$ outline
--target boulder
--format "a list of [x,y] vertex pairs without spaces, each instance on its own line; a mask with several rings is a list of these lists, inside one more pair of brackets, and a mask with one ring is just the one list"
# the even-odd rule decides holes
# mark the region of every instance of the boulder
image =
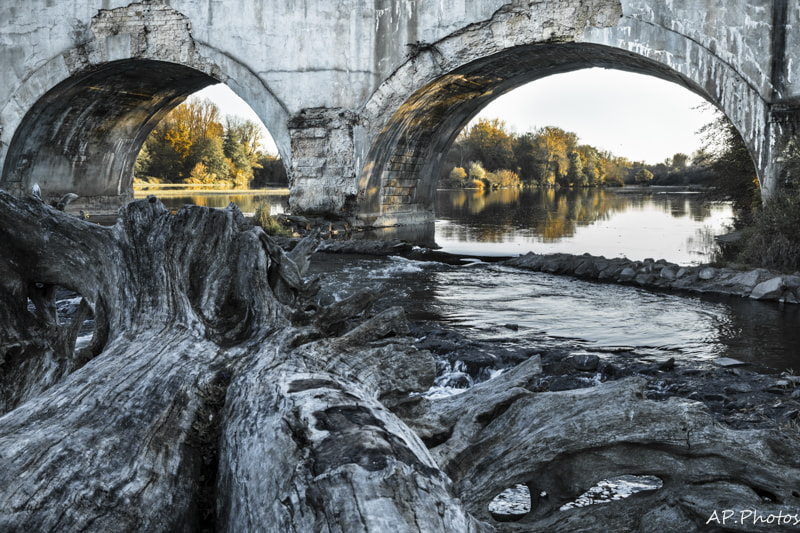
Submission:
[[717,272],[716,268],[710,267],[706,267],[701,269],[698,273],[698,278],[702,280],[707,281],[712,279],[716,276]]
[[757,285],[759,277],[759,272],[754,270],[755,271],[743,272],[738,274],[723,283],[729,286],[740,285],[751,289]]
[[661,270],[660,275],[661,278],[666,280],[668,281],[672,281],[676,279],[676,271],[669,267],[666,267]]
[[782,296],[784,287],[783,280],[783,276],[777,276],[761,283],[755,286],[750,294],[750,298],[761,300],[776,300]]

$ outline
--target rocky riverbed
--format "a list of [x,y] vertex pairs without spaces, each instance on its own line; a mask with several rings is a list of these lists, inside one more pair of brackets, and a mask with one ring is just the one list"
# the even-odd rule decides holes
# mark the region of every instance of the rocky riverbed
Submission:
[[[657,401],[680,397],[703,402],[718,421],[737,429],[777,427],[800,431],[800,376],[728,358],[722,358],[712,361],[693,361],[657,358],[627,346],[610,347],[599,350],[573,349],[532,344],[511,347],[507,342],[482,342],[468,339],[457,331],[426,322],[416,322],[411,325],[417,348],[430,350],[440,358],[437,385],[430,394],[456,393],[532,357],[540,357],[542,373],[526,387],[535,392],[558,391],[590,387],[631,376],[641,376],[647,379],[646,397]],[[505,325],[511,334],[516,325]]]
[[[531,344],[497,343],[468,339],[456,330],[435,322],[414,322],[411,327],[419,348],[430,350],[439,357],[439,376],[433,394],[464,389],[534,356],[541,356],[542,374],[528,388],[535,391],[556,391],[588,387],[634,375],[643,376],[648,380],[647,397],[657,401],[676,396],[703,402],[718,421],[735,428],[781,427],[795,431],[800,430],[800,377],[786,371],[728,358],[701,360],[677,359],[638,352],[634,347],[623,346],[592,350]],[[528,270],[575,277],[599,282],[634,285],[648,290],[723,295],[792,304],[800,301],[800,272],[790,275],[761,269],[741,270],[708,266],[682,266],[659,260],[634,261],[622,258],[608,259],[596,256],[563,254],[541,255],[530,253],[516,258],[481,258]],[[472,259],[415,247],[399,241],[349,241],[330,240],[322,242],[320,254],[395,255],[413,259],[462,264]],[[503,326],[511,336],[518,326],[511,323]]]

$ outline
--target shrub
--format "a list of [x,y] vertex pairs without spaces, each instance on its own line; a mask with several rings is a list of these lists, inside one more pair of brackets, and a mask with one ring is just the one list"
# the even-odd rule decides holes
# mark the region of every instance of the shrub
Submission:
[[510,170],[504,169],[500,169],[493,174],[494,178],[492,181],[500,187],[516,187],[520,186],[520,181],[518,175],[514,172]]
[[287,237],[291,237],[291,231],[281,225],[276,219],[276,218],[270,215],[270,206],[268,202],[262,202],[257,207],[254,215],[254,219],[257,224],[262,227],[265,232],[269,235]]
[[653,177],[652,173],[646,169],[642,168],[635,173],[634,179],[636,183],[648,184],[652,181]]
[[737,260],[755,266],[786,271],[795,271],[800,270],[800,233],[797,229],[800,225],[800,192],[787,191],[781,196],[771,200],[764,205],[763,209],[754,215],[753,225],[743,230],[743,238],[742,249]]
[[468,175],[471,180],[476,181],[483,181],[486,177],[486,171],[480,162],[471,162],[469,166],[469,171]]
[[455,181],[459,181],[463,182],[467,178],[467,174],[465,170],[461,167],[454,167],[451,171],[449,175],[450,179]]

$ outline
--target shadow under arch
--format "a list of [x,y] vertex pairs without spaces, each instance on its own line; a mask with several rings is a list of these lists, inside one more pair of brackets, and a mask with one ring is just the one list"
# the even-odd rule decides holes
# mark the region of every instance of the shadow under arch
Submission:
[[34,103],[16,129],[6,155],[0,186],[8,190],[28,191],[37,182],[48,198],[74,192],[93,206],[114,205],[132,199],[133,165],[147,135],[166,114],[193,93],[219,81],[205,73],[180,64],[147,59],[126,59],[102,64],[72,76],[53,87]]
[[26,193],[35,182],[49,198],[73,191],[82,197],[77,201],[92,208],[116,208],[132,197],[133,165],[144,140],[159,120],[191,94],[209,85],[223,82],[255,109],[275,140],[284,161],[288,161],[290,154],[288,129],[285,124],[288,113],[263,80],[244,64],[227,53],[195,38],[191,22],[184,14],[163,3],[134,3],[127,6],[99,10],[83,30],[73,35],[74,47],[63,50],[27,74],[16,87],[0,111],[0,159],[3,163],[0,187],[15,194]]
[[[358,188],[359,222],[367,225],[386,226],[401,224],[430,224],[434,218],[434,192],[446,154],[458,134],[478,112],[499,96],[530,82],[553,75],[591,67],[607,68],[649,75],[677,84],[699,95],[718,108],[723,108],[714,96],[715,87],[703,87],[685,75],[662,63],[623,49],[598,44],[569,42],[517,46],[470,62],[438,77],[417,90],[398,107],[370,146],[359,180]],[[749,147],[752,158],[754,147]]]

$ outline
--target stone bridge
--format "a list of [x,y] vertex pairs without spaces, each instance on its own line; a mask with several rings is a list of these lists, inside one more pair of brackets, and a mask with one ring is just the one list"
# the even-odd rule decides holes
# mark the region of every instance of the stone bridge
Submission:
[[155,124],[190,94],[210,84],[224,82],[256,111],[274,138],[290,176],[292,211],[345,216],[358,225],[406,224],[433,221],[433,195],[443,158],[460,129],[483,107],[502,94],[537,78],[587,67],[605,67],[648,74],[680,84],[718,106],[739,129],[751,153],[765,194],[775,194],[782,175],[781,152],[800,122],[800,30],[800,3],[786,0],[171,0],[130,3],[125,0],[4,0],[0,5],[0,188],[23,193],[37,182],[47,195],[77,192],[90,208],[120,204],[132,197],[133,164],[141,145]]

